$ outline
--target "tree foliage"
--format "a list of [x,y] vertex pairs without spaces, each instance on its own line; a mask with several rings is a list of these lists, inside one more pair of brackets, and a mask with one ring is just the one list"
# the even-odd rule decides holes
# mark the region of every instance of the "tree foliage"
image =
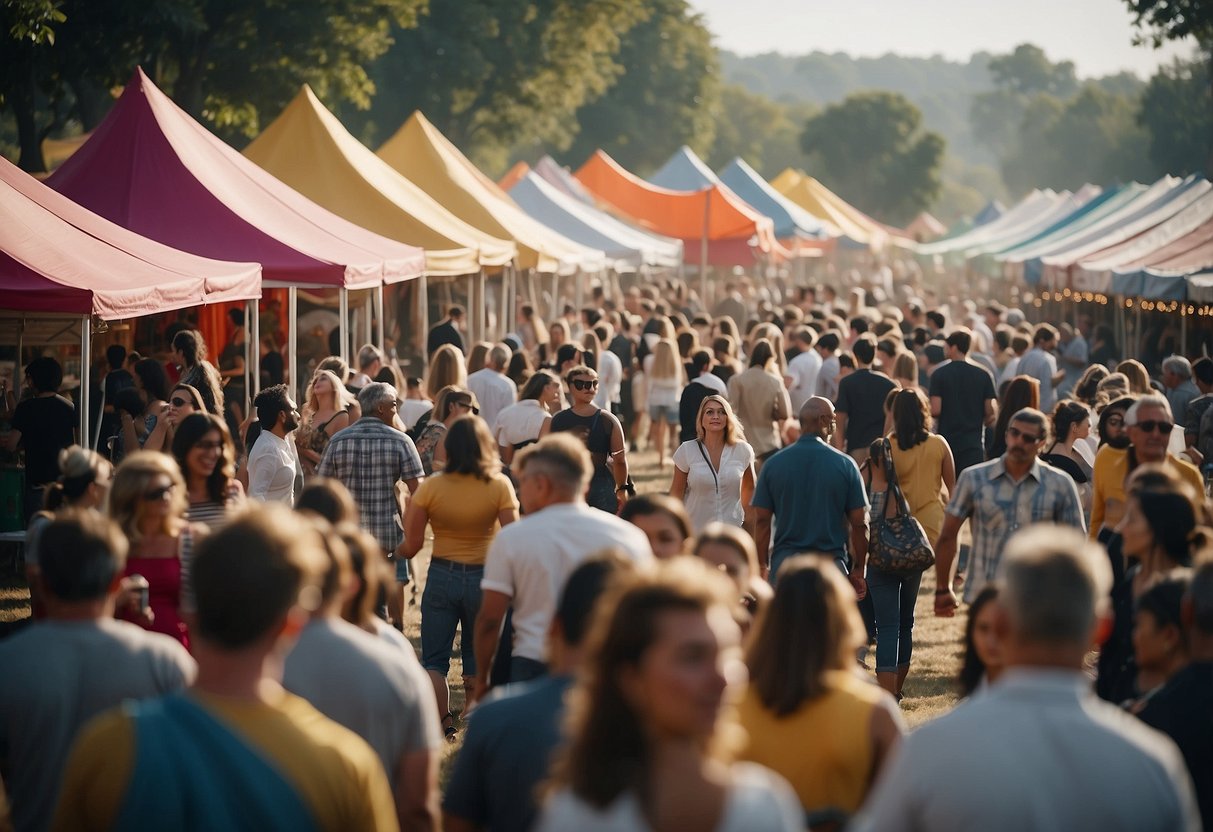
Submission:
[[946,143],[939,134],[922,129],[922,113],[901,95],[885,92],[870,92],[852,95],[839,104],[832,105],[806,122],[801,138],[802,149],[814,160],[809,170],[843,197],[888,222],[905,223],[930,204],[940,191],[940,167]]
[[1124,0],[1133,15],[1135,26],[1142,30],[1141,40],[1157,47],[1168,41],[1193,37],[1205,47],[1213,45],[1213,3],[1208,0]]
[[617,59],[622,36],[642,18],[643,5],[632,0],[602,0],[592,3],[569,0],[431,0],[417,27],[394,31],[395,45],[373,66],[372,75],[380,91],[369,112],[362,117],[345,112],[350,128],[372,142],[384,141],[414,110],[421,110],[450,139],[474,156],[489,149],[542,139],[557,147],[566,146],[576,130],[575,112],[584,103],[602,94],[625,69]]
[[1211,89],[1210,64],[1204,61],[1192,61],[1161,68],[1150,81],[1141,99],[1138,122],[1149,133],[1149,157],[1157,169],[1178,175],[1184,175],[1203,170],[1213,156],[1213,93]]
[[575,114],[580,131],[565,148],[555,147],[557,158],[567,165],[580,165],[596,148],[602,148],[627,168],[645,175],[658,167],[680,146],[686,144],[702,155],[711,148],[715,127],[713,115],[719,96],[718,65],[710,34],[699,15],[692,13],[686,0],[645,0],[645,18],[623,36],[617,61],[624,67],[623,73],[603,95],[581,107]]
[[816,113],[817,108],[809,104],[783,104],[753,93],[737,84],[722,85],[720,103],[716,110],[715,140],[706,161],[714,169],[720,169],[735,157],[742,157],[764,176],[772,178],[785,168],[802,168],[808,163],[798,137],[803,124]]

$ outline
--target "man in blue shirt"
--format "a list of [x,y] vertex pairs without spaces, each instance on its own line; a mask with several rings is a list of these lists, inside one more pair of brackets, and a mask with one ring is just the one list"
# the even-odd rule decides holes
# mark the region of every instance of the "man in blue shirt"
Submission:
[[581,648],[592,618],[595,603],[610,579],[633,565],[619,556],[606,556],[589,559],[572,572],[562,592],[549,635],[549,676],[535,681],[506,687],[503,694],[480,704],[469,717],[466,738],[457,757],[443,803],[444,828],[450,832],[491,829],[495,832],[525,832],[533,826],[538,815],[537,786],[548,778],[554,751],[561,745],[566,695],[581,660]]
[[[801,437],[797,442],[781,450],[768,460],[759,475],[752,501],[756,519],[755,538],[760,566],[773,583],[781,561],[792,555],[815,552],[831,555],[855,588],[861,600],[867,592],[864,576],[868,546],[867,525],[868,501],[858,468],[852,457],[828,445],[836,423],[833,404],[826,398],[815,396],[806,401],[799,414]],[[771,539],[773,517],[776,521],[773,545]]]

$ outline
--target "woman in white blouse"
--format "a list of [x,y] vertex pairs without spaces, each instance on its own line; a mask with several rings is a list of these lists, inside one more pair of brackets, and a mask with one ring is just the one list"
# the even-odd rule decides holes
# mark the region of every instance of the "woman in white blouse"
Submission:
[[516,451],[537,441],[548,433],[552,414],[561,409],[561,384],[558,378],[548,371],[540,370],[532,374],[520,392],[518,401],[502,410],[497,417],[495,430],[501,458],[507,470]]
[[713,394],[704,398],[700,405],[696,420],[697,439],[682,443],[673,455],[675,470],[669,494],[685,503],[697,535],[711,522],[718,521],[742,527],[748,518],[750,501],[755,485],[753,448],[744,440],[744,433],[726,398]]

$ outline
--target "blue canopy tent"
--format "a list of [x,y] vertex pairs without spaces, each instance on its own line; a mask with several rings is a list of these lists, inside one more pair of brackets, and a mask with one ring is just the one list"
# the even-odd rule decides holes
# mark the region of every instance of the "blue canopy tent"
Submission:
[[837,235],[837,231],[830,228],[829,224],[788,199],[777,191],[740,157],[736,157],[719,173],[719,180],[758,211],[771,218],[775,225],[775,236],[781,239],[798,238],[812,240],[823,240]]

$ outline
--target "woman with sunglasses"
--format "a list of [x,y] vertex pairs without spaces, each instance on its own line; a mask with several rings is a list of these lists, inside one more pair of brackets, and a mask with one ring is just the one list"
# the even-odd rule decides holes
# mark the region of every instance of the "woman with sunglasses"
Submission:
[[193,548],[206,532],[205,527],[186,521],[187,493],[180,469],[172,458],[164,454],[142,451],[128,456],[115,472],[106,507],[108,516],[118,524],[130,542],[130,551],[126,563],[124,576],[141,575],[148,581],[148,610],[129,609],[120,611],[127,618],[152,631],[168,635],[189,647],[188,629],[183,616],[188,581],[189,561]]
[[701,533],[707,525],[717,521],[743,527],[755,484],[753,448],[745,441],[744,433],[728,401],[722,396],[713,393],[701,401],[696,419],[696,439],[682,443],[673,455],[674,472],[669,494],[685,503],[696,534]]
[[176,431],[173,442],[173,454],[184,476],[188,503],[186,520],[201,524],[215,532],[226,523],[228,516],[244,504],[244,490],[235,476],[235,450],[224,420],[209,413],[194,413],[182,420]]
[[424,472],[427,477],[443,470],[446,462],[446,451],[443,439],[451,424],[458,418],[465,415],[479,413],[479,406],[474,394],[463,387],[449,384],[438,392],[430,420],[420,434],[415,444],[422,463]]
[[97,453],[77,445],[73,445],[60,452],[58,460],[60,476],[45,489],[43,509],[32,516],[27,526],[24,550],[25,571],[31,595],[32,616],[36,619],[44,614],[40,590],[39,573],[39,541],[42,531],[60,512],[73,509],[98,510],[104,501],[113,471],[111,463]]
[[586,497],[587,505],[614,514],[619,513],[633,489],[630,483],[625,441],[622,428],[617,418],[594,403],[599,384],[597,373],[586,365],[579,365],[569,370],[565,377],[573,405],[552,417],[550,429],[552,433],[567,431],[572,433],[582,441],[590,452],[593,462],[593,473]]
[[179,383],[170,391],[167,403],[163,404],[157,418],[155,426],[143,445],[143,450],[170,452],[175,426],[189,414],[207,412],[201,394],[189,384]]

